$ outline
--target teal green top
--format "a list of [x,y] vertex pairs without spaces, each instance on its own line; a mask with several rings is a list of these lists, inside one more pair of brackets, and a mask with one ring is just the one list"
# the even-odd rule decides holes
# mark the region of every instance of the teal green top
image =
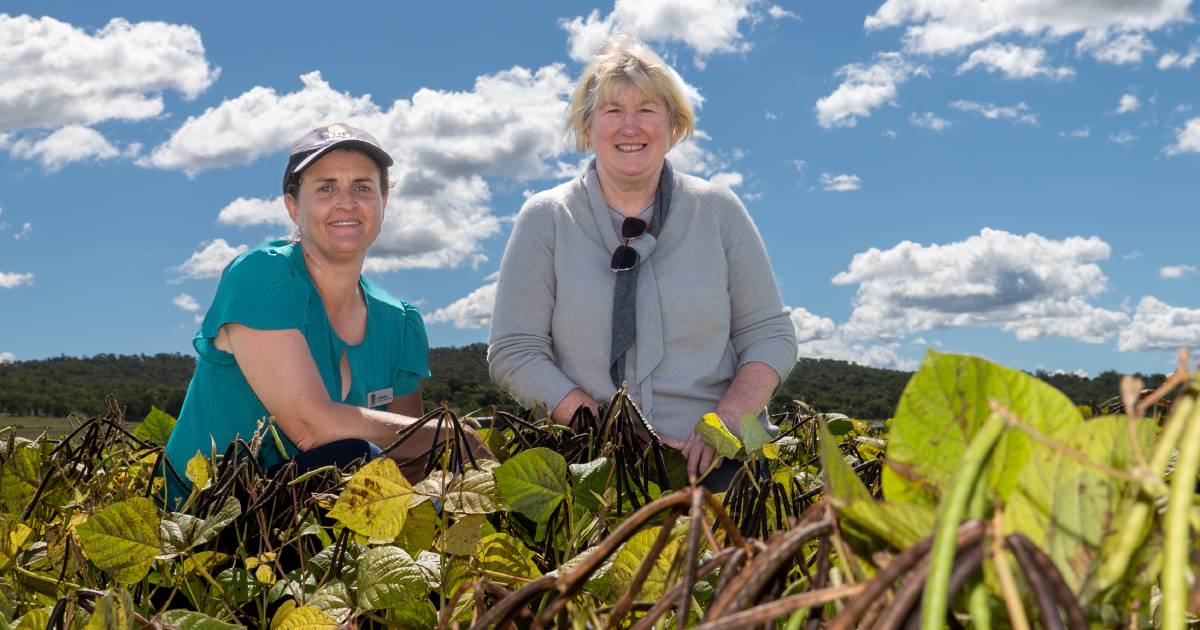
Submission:
[[[199,356],[178,420],[166,447],[166,458],[182,477],[188,460],[198,452],[210,457],[223,455],[227,447],[239,437],[249,442],[253,434],[270,414],[251,388],[232,355],[217,348],[214,341],[222,325],[234,323],[261,330],[299,329],[306,340],[329,399],[361,407],[385,410],[390,400],[416,392],[421,377],[428,377],[428,342],[421,314],[414,306],[393,297],[361,276],[359,281],[367,306],[366,332],[359,345],[346,344],[334,330],[305,265],[301,244],[284,240],[268,242],[235,258],[224,270],[215,297],[192,343]],[[281,429],[283,453],[268,433],[257,458],[265,470],[295,455],[299,450]],[[346,352],[352,377],[347,398],[339,399],[342,388],[339,359]],[[186,492],[168,472],[168,502]]]

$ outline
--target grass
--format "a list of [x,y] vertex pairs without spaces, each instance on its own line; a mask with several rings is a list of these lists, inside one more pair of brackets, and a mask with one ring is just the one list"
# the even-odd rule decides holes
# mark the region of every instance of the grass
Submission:
[[13,416],[0,414],[0,429],[14,426],[17,436],[33,439],[44,432],[51,438],[64,436],[74,428],[68,418],[41,416]]

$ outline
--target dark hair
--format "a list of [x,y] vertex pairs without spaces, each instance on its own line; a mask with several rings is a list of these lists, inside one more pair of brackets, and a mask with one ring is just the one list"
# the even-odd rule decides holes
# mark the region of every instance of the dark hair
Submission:
[[[391,185],[389,179],[388,168],[382,165],[366,152],[350,146],[346,147],[339,147],[329,152],[340,151],[356,152],[368,157],[377,165],[379,172],[380,188],[385,194],[390,191]],[[292,175],[285,187],[285,194],[294,198],[297,198],[304,171]]]

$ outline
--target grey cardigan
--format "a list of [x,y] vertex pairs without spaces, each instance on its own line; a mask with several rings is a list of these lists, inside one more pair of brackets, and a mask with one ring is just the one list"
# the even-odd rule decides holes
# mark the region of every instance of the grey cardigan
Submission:
[[[657,240],[648,233],[630,243],[641,253],[636,312],[636,343],[627,356],[626,377],[630,392],[658,432],[673,439],[686,439],[702,415],[713,410],[740,366],[753,360],[768,364],[785,380],[795,362],[797,351],[794,328],[784,306],[761,238],[746,209],[730,190],[676,171],[672,200],[667,220]],[[542,403],[552,410],[575,386],[603,403],[615,392],[608,373],[614,276],[608,261],[620,241],[611,210],[602,197],[594,169],[527,200],[517,218],[501,264],[488,353],[489,370],[493,379],[526,406]]]

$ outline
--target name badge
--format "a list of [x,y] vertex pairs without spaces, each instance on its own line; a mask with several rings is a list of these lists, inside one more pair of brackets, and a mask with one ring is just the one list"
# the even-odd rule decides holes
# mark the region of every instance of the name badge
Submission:
[[393,401],[393,388],[387,388],[374,391],[368,393],[368,407],[376,407],[389,404]]

